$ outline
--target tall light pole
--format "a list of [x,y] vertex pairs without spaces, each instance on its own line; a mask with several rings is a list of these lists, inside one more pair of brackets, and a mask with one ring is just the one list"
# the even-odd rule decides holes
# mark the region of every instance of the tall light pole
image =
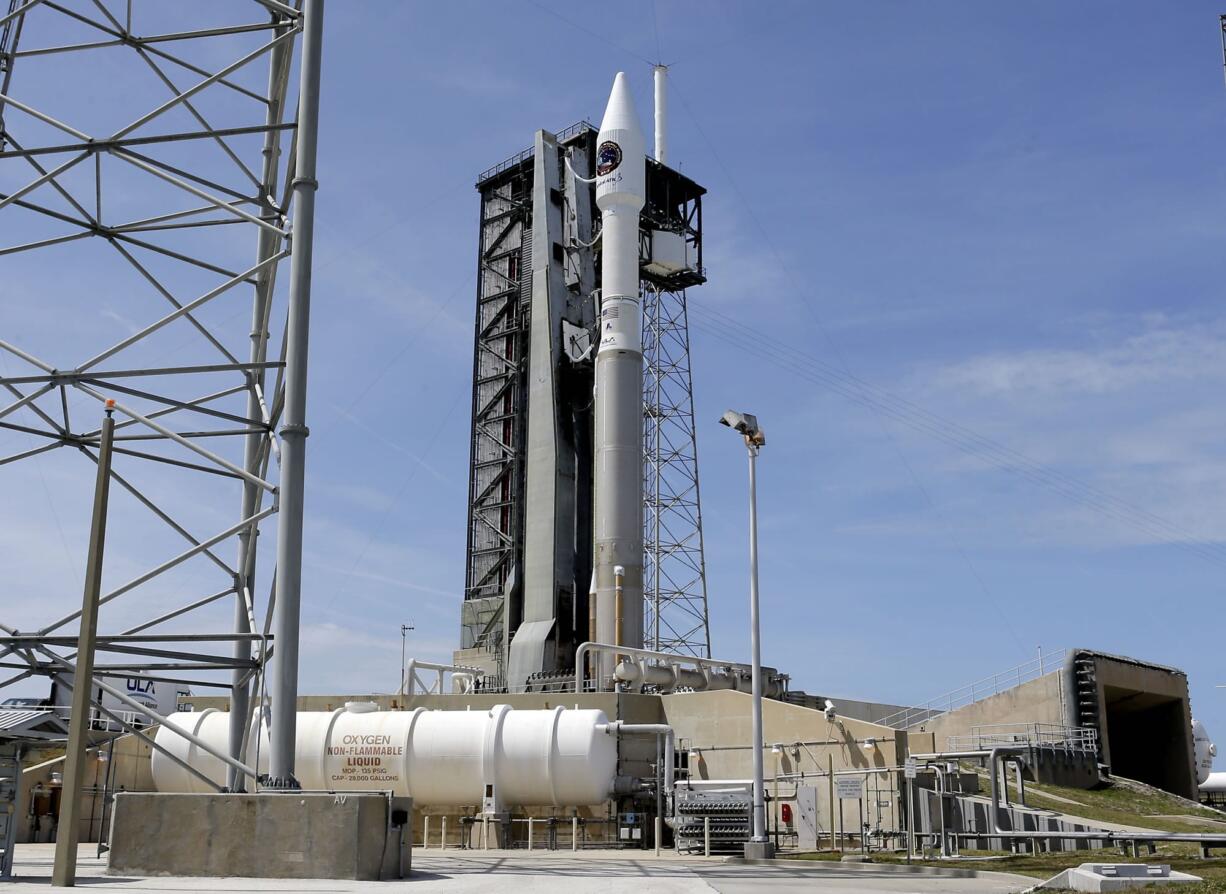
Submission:
[[720,422],[743,435],[747,449],[749,464],[749,536],[750,558],[750,622],[752,677],[752,711],[753,823],[751,837],[744,850],[747,858],[769,859],[774,857],[774,846],[767,836],[765,812],[761,666],[758,573],[758,548],[756,494],[756,461],[759,449],[766,444],[765,436],[755,416],[730,410],[721,417]]
[[407,632],[415,630],[414,625],[402,624],[400,628],[402,643],[400,670],[400,683],[399,694],[403,695],[405,691],[405,672],[406,650]]

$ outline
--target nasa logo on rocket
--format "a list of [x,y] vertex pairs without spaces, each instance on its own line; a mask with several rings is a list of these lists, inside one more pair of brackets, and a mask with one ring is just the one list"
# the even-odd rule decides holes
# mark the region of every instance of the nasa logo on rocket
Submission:
[[618,143],[607,139],[599,145],[597,155],[597,166],[596,171],[598,176],[603,176],[612,172],[620,166],[622,159],[622,150]]

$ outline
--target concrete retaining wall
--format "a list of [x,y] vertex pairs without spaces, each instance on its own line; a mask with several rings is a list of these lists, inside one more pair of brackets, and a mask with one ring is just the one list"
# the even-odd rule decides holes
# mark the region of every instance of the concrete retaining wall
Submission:
[[116,798],[108,870],[113,874],[272,878],[323,878],[375,880],[399,877],[408,870],[410,843],[400,827],[389,824],[398,810],[408,812],[412,802],[379,794],[198,794],[120,793]]
[[[980,799],[953,796],[939,797],[935,792],[917,789],[915,802],[916,818],[915,828],[931,846],[939,848],[939,834],[942,828],[941,815],[942,805],[945,813],[944,830],[950,834],[970,834],[978,837],[950,842],[953,848],[1002,851],[1010,849],[1010,839],[994,833],[991,821],[991,803]],[[1063,818],[1048,811],[1038,811],[1010,806],[1002,806],[999,815],[1001,828],[1029,832],[1077,832],[1100,831],[1093,827]],[[1053,838],[1040,840],[1041,849],[1048,851],[1070,851],[1100,849],[1108,844],[1105,836],[1102,840]]]
[[[1062,725],[1064,721],[1060,674],[1058,670],[949,712],[927,720],[916,726],[916,730],[933,734],[935,751],[947,750],[947,741],[950,736],[968,735],[975,726],[1009,723],[1038,723]],[[1002,681],[1002,685],[1008,685],[1008,681]]]

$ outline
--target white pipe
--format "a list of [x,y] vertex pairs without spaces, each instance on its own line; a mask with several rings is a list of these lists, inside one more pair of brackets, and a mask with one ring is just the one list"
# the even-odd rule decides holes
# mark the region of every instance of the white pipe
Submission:
[[595,183],[598,178],[586,178],[579,174],[573,167],[569,154],[564,156],[564,163],[567,169],[577,181],[587,184]]
[[[478,676],[482,676],[484,672],[480,669],[475,667],[436,663],[410,659],[406,667],[405,678],[402,689],[407,697],[416,694],[417,670],[435,671],[438,675],[438,694],[443,694],[444,674],[451,673],[455,682],[459,682],[461,686],[460,692],[467,692],[471,691]],[[425,694],[430,694],[429,687]]]
[[667,66],[657,64],[653,69],[654,95],[654,129],[655,159],[661,164],[667,164],[667,101],[666,84]]
[[930,765],[935,772],[936,778],[936,790],[938,806],[940,813],[940,834],[941,838],[940,847],[941,856],[945,858],[949,857],[946,823],[946,815],[945,804],[947,787],[945,769],[937,765]]
[[[575,692],[583,692],[586,679],[584,658],[590,653],[603,654],[620,654],[624,660],[615,668],[614,676],[620,681],[635,684],[649,683],[667,688],[686,686],[697,690],[730,689],[747,692],[751,684],[749,677],[753,668],[749,664],[620,646],[609,643],[584,642],[576,650],[575,669]],[[764,680],[763,693],[770,698],[783,695],[784,687],[777,679]],[[701,677],[680,667],[687,664],[699,669]],[[656,659],[656,664],[647,664],[645,659]]]
[[671,795],[674,785],[675,735],[672,727],[666,724],[630,724],[623,721],[615,721],[604,724],[603,731],[609,735],[627,735],[634,734],[653,735],[665,738],[664,775],[664,785],[667,792]]

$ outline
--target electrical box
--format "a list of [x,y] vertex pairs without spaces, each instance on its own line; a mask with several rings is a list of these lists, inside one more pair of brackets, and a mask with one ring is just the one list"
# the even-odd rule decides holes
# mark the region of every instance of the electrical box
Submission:
[[620,843],[624,845],[642,843],[645,814],[641,813],[626,812],[618,815],[618,838]]
[[798,837],[798,845],[801,850],[816,850],[819,845],[819,839],[823,839],[826,835],[819,822],[817,789],[812,786],[799,785],[796,790],[796,829]]

